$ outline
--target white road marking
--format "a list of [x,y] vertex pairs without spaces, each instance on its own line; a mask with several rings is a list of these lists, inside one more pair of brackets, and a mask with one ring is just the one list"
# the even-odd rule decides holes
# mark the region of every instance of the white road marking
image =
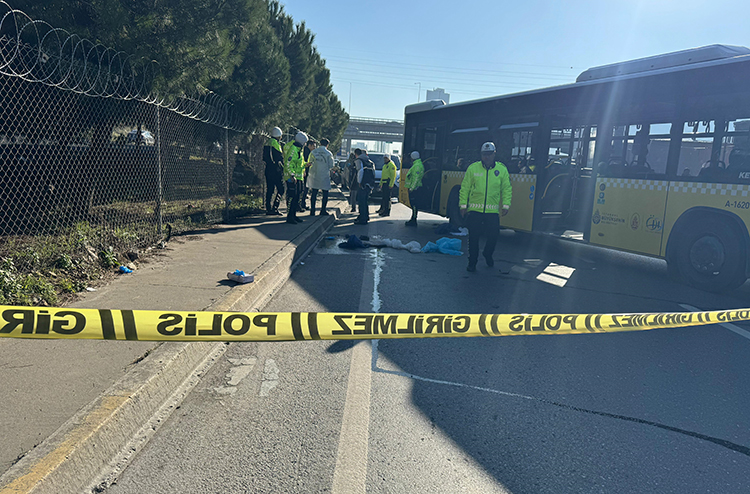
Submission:
[[252,365],[244,365],[231,368],[227,374],[227,384],[230,386],[235,386],[239,385],[242,380],[251,372],[254,366]]
[[[371,390],[371,373],[367,343],[363,341],[355,344],[352,348],[348,382],[332,488],[332,494],[366,493],[367,470],[369,441],[369,421]],[[384,254],[379,250],[374,250],[369,254],[373,261],[372,297],[366,297],[366,289],[369,285],[369,277],[365,276],[359,307],[360,313],[369,310],[376,313],[380,311],[382,305],[379,294],[380,275],[384,265]]]
[[[745,338],[750,340],[750,331],[744,329],[731,323],[714,323],[727,329]],[[680,304],[682,308],[695,312],[703,312],[703,310],[686,304]]]
[[267,359],[265,363],[263,375],[263,380],[261,384],[260,395],[262,397],[268,396],[271,390],[275,388],[278,384],[279,369],[274,359]]
[[332,489],[332,494],[343,494],[366,493],[369,432],[369,423],[371,380],[367,342],[360,342],[351,349],[351,357],[350,370],[334,475]]
[[512,397],[535,401],[543,401],[538,398],[530,396],[488,388],[470,385],[462,383],[453,382],[428,378],[413,374],[401,371],[388,370],[377,367],[378,355],[378,348],[379,340],[372,340],[371,371],[375,372],[400,376],[419,381],[465,388]]
[[380,275],[384,264],[384,259],[382,251],[379,248],[370,253],[374,261],[373,282],[373,290],[371,308],[372,312],[376,313],[380,312],[381,306],[381,302],[379,292]]
[[214,388],[215,392],[220,395],[233,395],[237,390],[236,386],[237,386],[247,377],[254,367],[257,360],[256,357],[249,357],[240,359],[232,358],[227,358],[227,360],[233,367],[230,368],[226,375],[227,385]]

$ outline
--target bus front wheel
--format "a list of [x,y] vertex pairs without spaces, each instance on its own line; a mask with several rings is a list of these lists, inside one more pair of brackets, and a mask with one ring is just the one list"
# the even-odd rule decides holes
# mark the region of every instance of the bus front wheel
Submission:
[[742,239],[738,230],[723,219],[707,218],[683,226],[674,240],[676,242],[670,261],[670,271],[679,273],[679,276],[692,286],[714,292],[721,292],[737,288],[745,282],[745,252]]

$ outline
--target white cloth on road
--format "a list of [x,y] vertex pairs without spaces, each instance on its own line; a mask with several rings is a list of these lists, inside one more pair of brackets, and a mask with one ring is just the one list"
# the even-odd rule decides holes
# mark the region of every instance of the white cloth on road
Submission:
[[416,241],[412,241],[406,244],[401,241],[397,239],[383,239],[376,237],[372,237],[369,241],[370,246],[379,247],[386,247],[404,250],[406,250],[412,253],[421,253],[421,245]]

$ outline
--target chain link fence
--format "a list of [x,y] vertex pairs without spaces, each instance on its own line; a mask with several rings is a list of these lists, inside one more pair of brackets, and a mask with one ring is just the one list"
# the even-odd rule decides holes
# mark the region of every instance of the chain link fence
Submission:
[[229,103],[209,91],[165,100],[150,92],[153,66],[137,64],[124,55],[29,18],[0,1],[0,200],[0,303],[27,304],[57,303],[59,294],[80,291],[105,270],[137,258],[139,251],[175,234],[203,224],[231,219],[262,208],[262,136],[249,136]]

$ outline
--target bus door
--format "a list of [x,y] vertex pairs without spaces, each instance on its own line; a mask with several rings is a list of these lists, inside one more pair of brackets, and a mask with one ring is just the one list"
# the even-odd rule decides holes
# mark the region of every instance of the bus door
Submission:
[[[441,177],[442,159],[440,151],[445,138],[442,134],[444,130],[444,125],[439,124],[419,125],[416,150],[420,152],[420,157],[424,166],[425,173],[422,180],[423,191],[418,196],[419,203],[415,205],[422,211],[438,212],[440,200]],[[403,153],[405,160],[411,151]],[[409,167],[411,167],[411,159],[408,159]]]
[[543,165],[538,172],[536,230],[543,231],[582,240],[587,225],[590,200],[594,185],[593,162],[597,130],[595,126],[579,126],[575,127],[553,126],[550,132],[548,153],[545,157]]
[[507,124],[499,126],[496,141],[497,155],[496,159],[506,165],[509,172],[512,188],[512,205],[508,214],[501,218],[501,225],[518,230],[531,231],[534,215],[534,204],[537,191],[537,175],[539,126],[538,122]]
[[453,127],[447,135],[445,150],[442,154],[442,165],[440,189],[440,197],[438,213],[449,218],[454,226],[463,226],[463,220],[460,215],[458,200],[460,188],[466,169],[471,164],[481,159],[481,147],[483,143],[492,140],[489,127],[480,122],[474,121],[459,121],[454,123]]

